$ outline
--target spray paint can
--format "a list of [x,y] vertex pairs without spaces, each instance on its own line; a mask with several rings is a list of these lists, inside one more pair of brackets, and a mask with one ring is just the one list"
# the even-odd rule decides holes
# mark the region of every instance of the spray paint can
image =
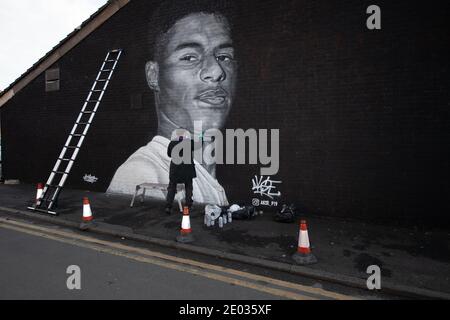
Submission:
[[206,223],[207,227],[210,227],[211,225],[211,218],[208,214],[206,217]]
[[211,226],[214,226],[215,224],[215,220],[211,218]]
[[228,212],[228,222],[231,223],[232,221],[232,213],[230,212]]
[[227,222],[227,215],[223,215],[223,223],[226,224],[227,224],[228,220]]
[[219,217],[219,228],[223,228],[223,218],[221,217]]

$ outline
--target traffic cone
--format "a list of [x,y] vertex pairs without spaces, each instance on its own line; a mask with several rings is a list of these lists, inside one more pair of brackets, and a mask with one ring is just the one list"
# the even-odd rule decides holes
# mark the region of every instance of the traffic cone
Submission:
[[306,221],[301,219],[300,224],[298,246],[297,251],[292,257],[297,264],[305,265],[317,263],[317,259],[311,252],[310,245],[307,228]]
[[80,225],[80,229],[82,230],[86,230],[89,227],[93,225],[93,216],[90,205],[89,199],[86,197],[84,197],[83,200],[83,214],[82,221]]
[[183,215],[181,228],[180,233],[176,238],[177,243],[178,242],[185,243],[193,242],[194,240],[192,233],[190,222],[189,212],[189,208],[186,206],[184,206],[183,211]]
[[38,202],[38,200],[42,197],[43,191],[43,185],[42,183],[38,183],[37,186],[36,202],[37,204]]

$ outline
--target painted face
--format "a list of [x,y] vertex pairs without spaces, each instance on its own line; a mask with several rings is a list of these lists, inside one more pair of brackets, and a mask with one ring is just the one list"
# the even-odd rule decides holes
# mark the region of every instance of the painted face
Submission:
[[174,123],[193,132],[193,121],[202,121],[203,130],[223,127],[232,104],[237,76],[237,66],[229,30],[225,21],[221,18],[212,14],[196,13],[180,19],[167,33],[167,44],[159,63],[159,109]]

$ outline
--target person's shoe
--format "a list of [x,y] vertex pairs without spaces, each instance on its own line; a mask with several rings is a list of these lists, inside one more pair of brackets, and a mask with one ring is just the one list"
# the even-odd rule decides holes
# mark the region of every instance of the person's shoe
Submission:
[[165,209],[165,213],[168,215],[172,214],[171,213],[171,208],[167,207]]

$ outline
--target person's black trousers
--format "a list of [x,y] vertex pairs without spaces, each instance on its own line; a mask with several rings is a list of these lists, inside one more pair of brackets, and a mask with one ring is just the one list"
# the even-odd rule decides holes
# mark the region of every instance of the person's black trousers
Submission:
[[[172,208],[172,206],[176,192],[177,192],[177,182],[175,182],[171,180],[169,183],[167,191],[168,191],[167,197],[166,200],[166,207],[168,208]],[[193,194],[193,188],[192,179],[184,182],[185,188],[186,199],[185,200],[186,206],[191,207],[193,202],[192,198]]]

